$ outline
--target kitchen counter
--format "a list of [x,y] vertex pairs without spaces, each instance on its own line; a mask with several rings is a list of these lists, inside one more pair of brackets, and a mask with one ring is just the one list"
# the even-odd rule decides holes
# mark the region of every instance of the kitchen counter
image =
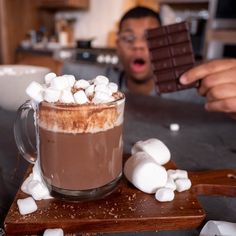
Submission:
[[67,63],[78,64],[80,67],[84,65],[88,65],[102,68],[113,67],[119,66],[118,65],[119,60],[116,54],[116,50],[112,48],[57,48],[53,49],[45,48],[25,48],[19,47],[16,51],[16,60],[17,64],[23,64],[41,66],[48,67],[54,72],[59,75],[62,73],[65,61]]
[[19,47],[16,49],[16,53],[28,53],[38,55],[44,55],[53,56],[55,49],[42,48],[38,48],[38,49],[30,47],[28,48]]
[[61,74],[61,70],[63,65],[63,61],[60,60],[54,56],[56,49],[38,48],[26,48],[18,47],[15,54],[16,54],[16,64],[23,64],[30,65],[47,67],[53,72],[57,74]]
[[[124,131],[124,151],[125,155],[130,155],[130,151],[133,144],[138,141],[150,138],[158,138],[164,142],[170,150],[172,155],[170,160],[174,161],[178,168],[190,171],[197,171],[223,169],[236,169],[236,121],[231,119],[224,114],[214,113],[209,113],[205,111],[202,104],[194,104],[163,99],[156,97],[127,95]],[[15,112],[10,112],[0,109],[0,174],[0,187],[1,185],[0,200],[1,226],[3,227],[3,222],[12,201],[22,181],[23,176],[28,165],[24,159],[19,156],[15,146],[12,128],[15,117]],[[198,199],[206,213],[206,220],[219,220],[232,222],[236,222],[236,197],[209,196],[199,196]],[[138,235],[192,235],[199,235],[199,229],[192,229],[172,231],[148,232],[139,232]],[[172,122],[180,124],[180,130],[177,132],[170,131],[169,126]],[[122,235],[133,235],[133,233],[124,233],[119,234]],[[109,235],[118,235],[114,233]]]

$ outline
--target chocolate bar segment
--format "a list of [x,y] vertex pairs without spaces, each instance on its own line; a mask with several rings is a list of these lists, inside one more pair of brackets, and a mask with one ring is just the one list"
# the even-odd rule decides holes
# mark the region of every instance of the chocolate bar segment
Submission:
[[147,31],[147,37],[148,45],[150,53],[158,92],[163,93],[171,92],[185,89],[193,87],[197,87],[198,83],[193,83],[189,85],[183,85],[179,83],[179,78],[184,72],[193,67],[195,62],[190,37],[189,30],[187,21],[175,24],[159,27],[160,28],[151,29]]

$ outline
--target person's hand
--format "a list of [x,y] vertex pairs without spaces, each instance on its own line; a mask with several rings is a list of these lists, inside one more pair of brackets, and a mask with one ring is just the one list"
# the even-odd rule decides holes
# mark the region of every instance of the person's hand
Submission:
[[206,110],[211,111],[215,111],[228,113],[232,115],[236,120],[236,59],[224,59],[220,60],[214,60],[191,69],[183,74],[180,79],[181,84],[188,84],[200,80],[200,85],[198,89],[199,94],[206,97],[207,101],[205,106]]

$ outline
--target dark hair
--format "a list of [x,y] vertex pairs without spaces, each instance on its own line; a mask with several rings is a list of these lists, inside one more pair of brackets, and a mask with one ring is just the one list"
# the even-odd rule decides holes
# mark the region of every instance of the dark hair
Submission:
[[121,29],[122,25],[124,21],[128,19],[133,18],[137,19],[145,17],[152,17],[156,18],[156,19],[161,25],[161,21],[159,13],[149,8],[140,6],[136,6],[138,7],[135,7],[126,12],[122,17],[119,23],[119,32]]

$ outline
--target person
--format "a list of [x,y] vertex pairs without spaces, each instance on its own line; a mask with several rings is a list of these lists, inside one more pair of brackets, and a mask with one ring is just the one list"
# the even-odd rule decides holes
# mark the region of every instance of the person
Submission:
[[[118,82],[120,89],[125,92],[129,92],[139,94],[160,96],[171,99],[200,103],[204,102],[204,99],[198,95],[196,89],[190,89],[171,93],[159,94],[156,91],[153,72],[147,42],[145,36],[146,30],[162,26],[161,25],[161,20],[159,14],[151,9],[146,7],[139,6],[131,9],[124,14],[121,19],[119,25],[117,41],[117,53],[120,63],[122,66],[122,71],[119,76],[119,78],[114,80],[114,82]],[[113,75],[107,75],[111,78],[115,78]]]
[[187,84],[200,80],[200,85],[198,89],[199,94],[206,97],[206,101],[205,106],[206,110],[211,111],[228,113],[232,118],[236,119],[236,59],[217,59],[219,60],[214,60],[204,63],[189,70],[183,74],[180,78],[180,82],[183,84]]
[[161,26],[161,21],[158,13],[149,8],[145,7],[138,6],[131,9],[123,15],[121,19],[119,24],[118,35],[116,44],[117,53],[121,64],[123,68],[123,70],[119,78],[119,84],[121,89],[136,93],[145,94],[155,94],[154,87],[154,82],[149,52],[145,36],[145,33],[147,29],[155,28]]

